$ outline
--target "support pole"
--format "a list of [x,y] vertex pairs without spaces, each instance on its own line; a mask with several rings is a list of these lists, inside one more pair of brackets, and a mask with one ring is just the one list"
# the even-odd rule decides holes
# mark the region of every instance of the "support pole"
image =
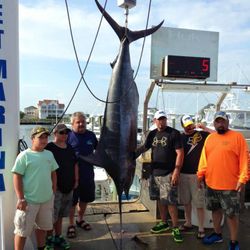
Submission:
[[143,117],[143,134],[145,134],[148,128],[147,111],[148,113],[148,104],[150,99],[155,86],[155,81],[152,81],[149,88],[148,88],[144,102]]

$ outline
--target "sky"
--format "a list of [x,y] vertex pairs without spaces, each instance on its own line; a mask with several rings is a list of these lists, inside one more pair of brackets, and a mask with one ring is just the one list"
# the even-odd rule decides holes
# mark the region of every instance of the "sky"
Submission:
[[[68,104],[79,81],[80,75],[77,65],[71,40],[65,4],[65,0],[19,0],[19,33],[20,61],[20,109],[30,106],[37,106],[38,100],[49,99],[56,99],[61,103]],[[165,27],[212,31],[219,32],[218,82],[225,83],[234,81],[250,85],[250,0],[245,0],[152,0],[148,27],[159,24],[163,19]],[[99,98],[105,101],[112,72],[110,64],[115,58],[119,49],[119,39],[104,19],[96,43],[85,74],[85,79],[93,93]],[[68,0],[69,10],[77,53],[83,69],[85,67],[101,16],[101,14],[97,8],[94,0]],[[160,93],[158,88],[155,89],[149,106],[181,113],[193,113],[205,103],[215,101],[211,95],[207,97],[202,94],[196,95],[196,101],[191,101],[194,96],[189,93]],[[67,112],[81,111],[91,114],[103,114],[104,104],[93,97],[82,82]],[[142,111],[145,94],[150,84],[150,53],[151,39],[147,37],[141,64],[136,81],[140,97],[139,111]],[[128,27],[132,30],[140,30],[145,28],[148,10],[149,0],[137,0],[137,5],[129,11]],[[117,0],[108,0],[106,10],[120,25],[124,25],[125,20],[124,9],[117,7]],[[143,40],[142,39],[130,45],[132,68],[137,69]],[[104,6],[104,0],[98,0]]]

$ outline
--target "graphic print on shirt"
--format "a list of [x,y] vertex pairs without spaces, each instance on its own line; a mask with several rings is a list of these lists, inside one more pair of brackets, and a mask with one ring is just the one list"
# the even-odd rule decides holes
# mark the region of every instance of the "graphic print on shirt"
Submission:
[[167,137],[163,136],[160,140],[156,137],[153,138],[153,143],[151,144],[155,147],[159,144],[163,147],[167,146]]
[[191,145],[191,147],[188,152],[187,154],[190,154],[202,139],[202,135],[198,132],[196,132],[193,136],[188,138],[187,144],[190,145]]

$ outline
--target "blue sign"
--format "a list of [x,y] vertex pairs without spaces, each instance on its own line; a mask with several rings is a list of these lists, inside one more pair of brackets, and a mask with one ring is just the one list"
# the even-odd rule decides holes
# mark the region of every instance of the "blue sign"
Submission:
[[[7,60],[3,59],[5,58],[0,58],[0,101],[6,101],[5,96],[3,79],[7,79]],[[2,43],[5,33],[2,27],[4,23],[3,17],[4,17],[3,9],[3,5],[4,4],[0,3],[0,50],[3,49],[3,45]],[[1,151],[0,149],[0,169],[5,169],[5,151]],[[5,124],[5,107],[1,105],[0,106],[0,124]],[[4,177],[3,173],[0,173],[0,192],[5,190]],[[2,128],[0,128],[0,148],[2,145]]]
[[3,174],[0,174],[0,192],[3,191],[5,191],[5,187],[4,182]]

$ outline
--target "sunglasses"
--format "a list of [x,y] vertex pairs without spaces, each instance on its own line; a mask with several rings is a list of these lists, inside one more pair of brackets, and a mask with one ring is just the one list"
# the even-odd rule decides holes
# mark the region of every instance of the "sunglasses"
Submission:
[[68,131],[62,131],[58,132],[58,134],[63,135],[68,135]]

